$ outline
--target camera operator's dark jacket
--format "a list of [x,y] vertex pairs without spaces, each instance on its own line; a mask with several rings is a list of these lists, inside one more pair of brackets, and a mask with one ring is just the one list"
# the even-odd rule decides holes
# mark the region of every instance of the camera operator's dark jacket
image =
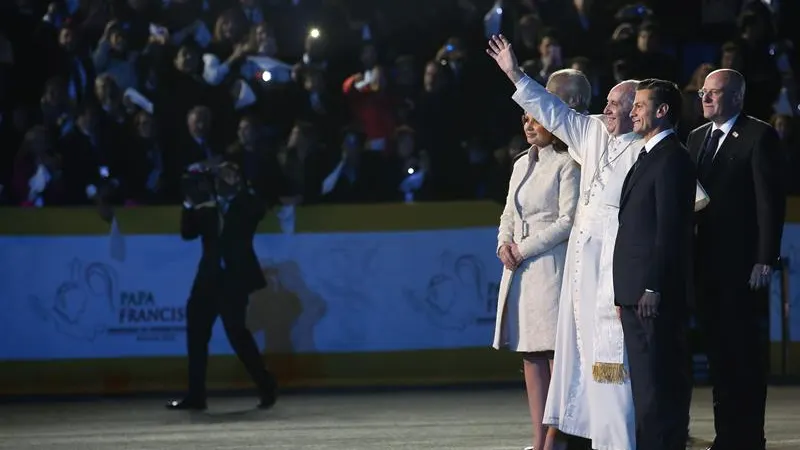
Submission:
[[235,295],[248,294],[267,286],[258,260],[253,248],[253,239],[258,224],[265,214],[266,208],[262,201],[255,196],[245,192],[241,192],[231,200],[220,231],[220,220],[217,206],[192,209],[184,208],[181,219],[181,235],[184,240],[202,239],[203,251],[192,289],[192,295]]

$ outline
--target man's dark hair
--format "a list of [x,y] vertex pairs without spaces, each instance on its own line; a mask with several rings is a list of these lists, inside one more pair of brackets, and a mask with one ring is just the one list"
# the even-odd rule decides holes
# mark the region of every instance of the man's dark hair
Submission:
[[651,91],[651,97],[657,107],[663,104],[668,105],[668,109],[666,119],[672,127],[677,126],[681,114],[682,102],[682,95],[678,87],[675,83],[669,81],[658,79],[646,79],[639,82],[636,91],[647,90]]

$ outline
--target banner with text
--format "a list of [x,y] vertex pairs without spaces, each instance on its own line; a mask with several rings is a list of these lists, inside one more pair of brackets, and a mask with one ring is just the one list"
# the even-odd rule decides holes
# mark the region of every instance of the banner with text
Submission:
[[[278,352],[361,352],[436,349],[487,346],[491,344],[501,266],[495,255],[496,228],[408,232],[332,233],[256,236],[255,244],[269,287],[252,295],[248,321],[263,349]],[[185,355],[185,304],[200,256],[200,242],[185,242],[175,235],[126,235],[127,254],[123,262],[110,258],[108,237],[95,236],[33,237],[0,237],[0,296],[3,300],[3,312],[0,316],[0,360],[31,360]],[[232,354],[219,321],[209,347],[212,354]]]
[[[776,273],[770,288],[770,308],[771,312],[770,321],[770,341],[775,342],[781,342],[783,333],[782,326],[783,313],[788,315],[788,328],[787,332],[790,343],[800,341],[800,225],[788,223],[784,226],[781,249],[781,255],[784,260],[786,273]],[[782,304],[784,296],[787,301],[786,305]],[[786,277],[786,284],[782,282],[782,277]]]

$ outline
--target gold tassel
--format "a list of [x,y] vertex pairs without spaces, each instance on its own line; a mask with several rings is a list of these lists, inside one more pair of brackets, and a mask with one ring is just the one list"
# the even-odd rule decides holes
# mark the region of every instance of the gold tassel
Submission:
[[598,362],[593,364],[592,369],[592,375],[594,380],[599,383],[608,384],[623,384],[628,378],[628,374],[623,364]]

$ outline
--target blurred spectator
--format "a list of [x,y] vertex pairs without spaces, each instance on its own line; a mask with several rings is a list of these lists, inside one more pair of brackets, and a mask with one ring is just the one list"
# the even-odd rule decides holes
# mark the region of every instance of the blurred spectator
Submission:
[[278,152],[277,159],[288,185],[288,192],[292,195],[299,196],[305,204],[318,202],[322,193],[322,174],[330,168],[329,159],[324,152],[317,133],[312,124],[304,122],[298,122],[293,128],[285,146]]
[[366,137],[366,149],[370,151],[382,151],[387,150],[388,142],[395,124],[393,102],[388,89],[388,75],[383,66],[378,64],[378,58],[377,49],[374,43],[368,42],[362,47],[361,58],[363,71],[352,75],[345,80],[343,87],[343,91],[347,98],[352,113],[360,128],[364,130]]
[[[44,2],[17,0],[0,4],[0,201],[22,202],[18,180],[32,178],[31,142],[53,154],[60,172],[58,195],[47,184],[39,204],[86,204],[99,184],[116,187],[111,201],[141,204],[177,202],[180,174],[190,163],[212,158],[242,158],[242,170],[258,190],[297,194],[306,202],[405,201],[495,198],[505,186],[507,152],[500,151],[517,133],[518,111],[509,98],[508,86],[484,54],[486,32],[501,32],[511,38],[526,71],[542,81],[562,66],[585,71],[594,89],[592,112],[601,112],[608,87],[627,78],[652,76],[675,79],[687,62],[703,63],[686,86],[681,136],[702,122],[695,90],[710,64],[743,72],[748,80],[745,112],[766,120],[776,114],[788,117],[798,115],[796,28],[787,17],[796,2],[784,2],[772,10],[761,2],[729,2],[717,8],[661,0],[644,4],[622,1],[408,0],[398,3],[327,0],[93,0]],[[666,23],[679,8],[689,8],[665,38],[674,38],[674,49],[660,46],[663,39],[655,23]],[[257,186],[261,173],[286,174],[290,188]],[[797,137],[795,120],[782,117],[775,123]],[[47,139],[24,138],[32,127],[47,134]],[[720,46],[713,56],[700,51],[707,41]],[[326,195],[324,181],[333,173],[338,174]],[[784,146],[796,145],[792,136]]]
[[697,67],[693,73],[689,82],[684,88],[682,92],[683,98],[681,119],[678,126],[678,133],[682,141],[686,141],[690,132],[699,126],[705,123],[705,119],[703,115],[702,101],[698,93],[702,89],[706,76],[714,70],[713,64],[704,63]]
[[605,99],[601,90],[603,84],[597,70],[592,64],[591,59],[581,56],[573,57],[569,62],[568,67],[583,72],[589,80],[592,88],[592,98],[589,111],[593,114],[601,114],[605,106]]
[[118,88],[123,91],[138,84],[137,70],[138,52],[131,50],[128,45],[127,33],[123,26],[115,21],[111,21],[107,25],[96,49],[93,54],[93,62],[96,73],[103,73],[109,75],[113,80]]
[[62,172],[65,185],[65,200],[70,204],[91,204],[98,185],[102,178],[109,176],[112,157],[114,151],[107,139],[107,135],[102,132],[100,121],[100,113],[94,105],[90,103],[79,106],[75,119],[75,126],[60,140],[58,152],[62,162]]
[[198,162],[210,160],[218,160],[223,153],[220,148],[219,143],[212,140],[211,128],[213,117],[211,109],[205,106],[197,106],[192,108],[186,117],[186,131],[183,144],[178,147],[179,155],[178,153],[179,170],[181,173],[190,165]]
[[431,166],[428,152],[420,149],[417,145],[415,130],[409,127],[398,127],[393,136],[393,141],[396,151],[388,163],[385,176],[385,195],[387,200],[394,201],[417,201],[434,199],[434,173]]
[[53,66],[49,71],[54,75],[60,76],[67,81],[68,96],[77,104],[88,101],[93,89],[96,71],[88,53],[81,44],[78,30],[71,25],[67,24],[59,31],[58,38],[59,51],[58,49],[52,61]]
[[499,148],[494,151],[487,184],[487,198],[504,205],[508,192],[508,181],[513,167],[512,163],[518,154],[526,149],[527,145],[524,136],[520,135],[514,135],[507,145]]
[[56,138],[62,137],[71,130],[74,125],[72,113],[73,105],[68,96],[67,84],[59,77],[54,77],[47,81],[44,86],[44,91],[40,103],[41,123],[48,131],[52,135]]
[[247,30],[243,22],[245,20],[240,11],[234,10],[228,10],[217,19],[214,30],[213,38],[209,46],[205,49],[206,53],[202,57],[204,66],[203,73],[203,78],[210,86],[216,86],[228,81],[238,73],[244,58],[248,51],[247,41],[244,40]]
[[412,119],[413,111],[415,107],[415,97],[419,91],[422,79],[418,74],[418,68],[412,55],[404,55],[397,58],[394,65],[390,88],[395,101],[396,113],[397,120],[400,125],[409,125]]
[[724,44],[721,48],[720,68],[736,70],[742,72],[744,71],[744,57],[740,46],[736,42],[730,41]]
[[314,124],[320,132],[325,142],[332,142],[337,139],[342,125],[343,106],[336,96],[329,91],[325,83],[324,72],[317,69],[309,69],[303,73],[302,90],[297,101],[297,119]]
[[325,202],[348,203],[376,202],[384,199],[386,194],[383,162],[387,159],[383,155],[364,151],[365,136],[355,129],[349,128],[342,135],[341,156],[333,170],[327,174],[322,183],[322,193]]
[[538,50],[539,58],[535,60],[535,63],[530,66],[528,74],[544,85],[550,75],[556,71],[564,68],[564,62],[561,47],[553,29],[543,32],[538,44]]
[[750,2],[738,20],[740,49],[743,57],[743,68],[742,72],[745,76],[748,94],[745,98],[744,112],[760,119],[767,120],[771,117],[773,104],[777,98],[781,88],[781,78],[775,59],[775,34],[770,9],[761,2]]
[[291,189],[278,162],[276,149],[269,144],[263,124],[256,118],[252,116],[244,116],[239,121],[236,141],[226,149],[225,159],[236,162],[242,173],[242,177],[255,192],[270,205],[278,203],[280,197],[287,197],[292,193]]
[[635,66],[633,74],[638,79],[656,78],[668,80],[676,80],[678,73],[678,66],[674,58],[664,52],[661,45],[662,36],[660,28],[654,22],[646,22],[641,25],[638,31],[637,38],[637,50],[634,61]]
[[517,28],[515,43],[515,52],[520,61],[524,61],[537,58],[540,54],[540,42],[539,35],[541,28],[541,21],[535,14],[527,14],[520,19]]
[[133,119],[133,133],[132,140],[125,155],[120,155],[119,159],[126,167],[121,187],[122,195],[130,204],[160,204],[177,200],[177,174],[173,171],[168,170],[164,149],[153,119],[147,112],[139,111]]
[[14,177],[12,182],[13,196],[13,203],[24,206],[34,206],[41,207],[47,204],[58,204],[63,200],[64,188],[60,162],[54,151],[52,139],[44,126],[37,125],[30,129],[25,135],[22,145],[17,154],[14,164]]

